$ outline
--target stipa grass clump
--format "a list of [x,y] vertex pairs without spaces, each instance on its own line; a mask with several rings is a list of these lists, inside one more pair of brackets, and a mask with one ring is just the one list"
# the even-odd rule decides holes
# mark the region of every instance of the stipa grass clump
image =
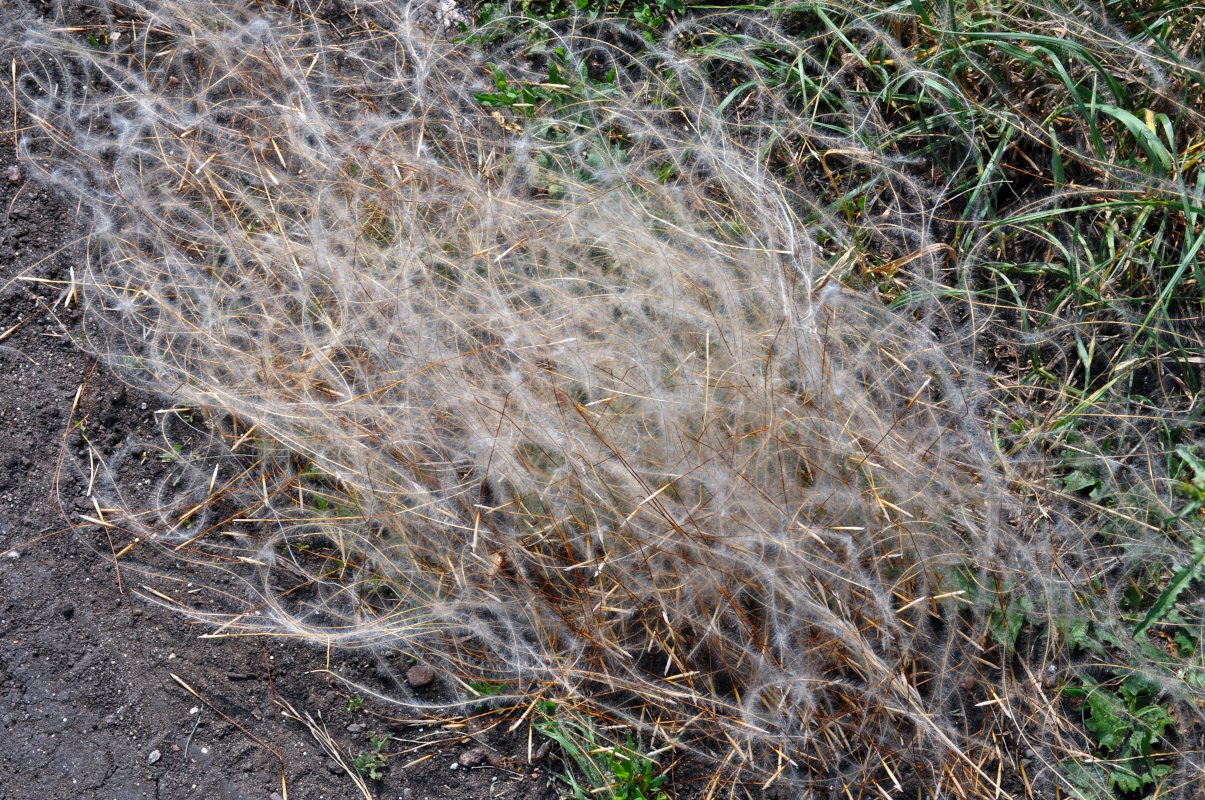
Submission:
[[[1059,760],[1060,729],[1032,682],[984,672],[985,630],[1013,648],[1012,612],[1065,619],[1098,562],[1093,539],[1075,540],[1060,508],[1049,509],[1059,545],[1025,507],[1042,492],[1041,463],[1003,456],[987,419],[990,394],[968,346],[976,324],[935,300],[955,266],[937,210],[961,189],[929,167],[935,135],[954,173],[976,158],[953,86],[925,100],[938,130],[892,119],[860,75],[764,20],[684,21],[657,46],[605,22],[548,24],[541,48],[514,42],[501,21],[466,45],[432,39],[395,5],[362,1],[327,11],[148,1],[99,5],[103,21],[85,35],[20,16],[2,34],[19,55],[15,92],[33,127],[21,140],[22,156],[86,211],[83,286],[92,346],[136,379],[210,415],[209,445],[178,455],[152,509],[132,508],[104,475],[94,482],[116,525],[239,578],[219,624],[301,634],[326,644],[419,654],[467,680],[488,680],[638,730],[650,750],[687,752],[712,764],[716,783],[739,780],[812,786],[995,789],[993,731]],[[852,52],[899,65],[892,90],[917,92],[936,79],[878,26],[852,16],[842,34]],[[897,312],[836,280],[871,252],[921,298]],[[788,53],[803,90],[782,92],[766,75]],[[978,679],[991,687],[985,700],[1017,711],[996,718],[969,694]]]

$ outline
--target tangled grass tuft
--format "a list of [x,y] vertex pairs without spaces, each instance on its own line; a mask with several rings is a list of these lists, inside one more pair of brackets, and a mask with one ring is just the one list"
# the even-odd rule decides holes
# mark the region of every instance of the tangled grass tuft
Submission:
[[[1167,699],[1191,708],[1193,689],[1124,636],[1121,590],[1090,593],[1094,578],[1144,558],[1182,559],[1194,538],[1152,426],[1126,421],[1149,452],[1080,452],[1074,465],[1119,499],[1093,507],[1054,476],[1050,440],[1001,426],[1004,390],[976,352],[984,336],[1008,330],[977,282],[1000,255],[1001,222],[983,211],[996,186],[958,183],[984,154],[966,88],[933,72],[899,36],[912,21],[832,6],[844,57],[792,32],[805,24],[792,14],[686,18],[653,43],[618,24],[572,19],[544,23],[537,53],[500,18],[462,43],[429,36],[395,3],[355,0],[333,10],[166,0],[113,0],[91,34],[18,14],[0,30],[0,46],[17,54],[16,99],[32,123],[19,145],[44,182],[78,200],[86,215],[84,287],[91,347],[138,382],[208,414],[203,443],[182,450],[150,509],[125,501],[114,478],[94,481],[115,525],[238,578],[214,623],[301,635],[337,646],[422,655],[465,679],[506,683],[518,697],[550,699],[640,731],[652,749],[671,748],[714,764],[714,788],[738,781],[993,794],[1003,747],[1033,748],[1048,767],[1088,750],[1043,684],[1043,665],[1076,674],[1054,649],[1084,617],[1138,656]],[[1084,162],[1128,192],[1160,192],[1183,185],[1105,163],[1068,133],[1060,163]],[[1159,55],[1117,39],[1098,57],[1167,84]],[[1061,347],[1062,329],[1014,332],[1010,347]],[[1066,203],[1078,190],[1072,178],[1027,204],[1031,214]],[[1126,412],[1110,383],[1077,412]],[[1182,753],[1167,781],[1186,785],[1200,768],[1199,754]],[[1132,523],[1109,539],[1093,531],[1103,513]],[[892,106],[890,94],[913,96],[921,125]],[[1023,620],[1046,620],[1049,636],[1017,637]],[[890,280],[908,288],[892,310],[881,301]],[[890,81],[867,85],[869,65],[891,65]],[[1067,17],[1079,37],[1092,36],[1093,20]],[[866,290],[840,285],[856,270]],[[1018,123],[1017,138],[1048,134]]]

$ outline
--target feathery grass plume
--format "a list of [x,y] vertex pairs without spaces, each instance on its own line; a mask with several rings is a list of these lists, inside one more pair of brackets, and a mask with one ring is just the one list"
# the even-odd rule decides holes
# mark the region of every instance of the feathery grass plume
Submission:
[[[119,452],[95,484],[117,525],[238,579],[213,622],[430,659],[465,679],[490,679],[640,730],[653,749],[673,748],[712,763],[716,786],[730,781],[994,794],[1001,754],[992,737],[1033,748],[1049,766],[1084,748],[1052,695],[1012,660],[1022,619],[1072,620],[1099,569],[1134,554],[1182,557],[1192,535],[1149,519],[1137,548],[1118,547],[1082,528],[1092,509],[1057,494],[1035,449],[997,435],[989,418],[1000,393],[976,363],[975,343],[1008,328],[980,299],[982,276],[1036,229],[988,214],[998,156],[983,152],[979,126],[1000,125],[998,146],[1048,134],[1019,104],[981,115],[970,90],[935,71],[907,38],[928,30],[978,64],[977,38],[944,33],[954,22],[824,4],[777,15],[685,18],[654,43],[604,19],[548,21],[535,48],[500,17],[463,44],[428,36],[405,6],[371,0],[292,7],[161,0],[97,3],[102,22],[86,30],[19,14],[3,27],[0,42],[17,60],[16,98],[31,123],[19,146],[42,180],[78,201],[87,219],[84,284],[90,346],[133,379],[209,416],[185,449],[178,417],[164,421],[170,472],[150,509],[121,498]],[[1101,456],[1084,448],[1085,463],[1109,465],[1112,496],[1173,507],[1173,478],[1154,453]],[[1098,188],[1189,193],[1182,180],[1110,163],[1090,138],[1053,134],[1068,169],[1099,170]],[[1157,88],[1168,82],[1164,57],[1102,28],[1089,14],[1064,16],[1069,30]],[[1082,204],[1086,192],[1065,176],[1059,188],[1026,200],[1031,210]],[[1096,620],[1118,640],[1120,596],[1104,591]],[[1152,666],[1175,699],[1191,706],[1191,686]],[[1081,397],[1084,408],[1121,409],[1105,390]],[[1055,334],[1028,331],[1016,346],[1049,346]],[[1186,781],[1201,759],[1182,753],[1174,778]],[[1139,516],[1122,501],[1105,510],[1114,520]],[[892,311],[893,280],[912,293]],[[852,274],[866,285],[862,293],[837,284]],[[978,706],[968,685],[989,686]]]

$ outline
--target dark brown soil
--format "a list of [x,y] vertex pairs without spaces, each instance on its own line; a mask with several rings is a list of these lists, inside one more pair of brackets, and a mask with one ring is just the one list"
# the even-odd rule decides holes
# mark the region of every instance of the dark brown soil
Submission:
[[[557,763],[528,763],[528,730],[490,714],[469,721],[408,719],[406,709],[365,698],[361,709],[349,710],[350,692],[325,672],[329,667],[371,689],[388,690],[369,656],[320,652],[290,640],[266,637],[203,639],[208,630],[146,600],[147,586],[163,592],[188,592],[188,574],[171,574],[174,565],[144,547],[121,552],[128,538],[90,520],[103,519],[76,464],[157,435],[157,411],[171,406],[170,400],[129,389],[77,346],[81,323],[77,307],[63,296],[75,257],[73,212],[23,175],[12,151],[10,105],[0,104],[0,215],[0,570],[0,800],[100,798],[210,798],[269,800],[276,798],[362,798],[351,777],[317,743],[306,726],[281,714],[282,701],[326,727],[346,761],[373,749],[371,735],[393,734],[381,750],[388,765],[381,780],[366,782],[375,798],[555,798]],[[122,479],[136,487],[170,466],[148,457],[124,472]],[[457,764],[462,753],[481,746],[487,757],[478,767]],[[438,676],[429,692],[448,691]]]

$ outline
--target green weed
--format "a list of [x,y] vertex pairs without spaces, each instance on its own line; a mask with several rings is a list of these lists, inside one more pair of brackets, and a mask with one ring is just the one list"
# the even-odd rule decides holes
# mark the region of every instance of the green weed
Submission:
[[508,684],[483,680],[472,680],[468,685],[470,690],[476,697],[485,698],[497,697],[513,691],[514,687]]
[[613,800],[666,800],[667,794],[661,789],[665,780],[657,763],[639,751],[639,744],[629,732],[621,745],[602,738],[591,720],[575,712],[563,709],[551,702],[542,702],[536,714],[534,729],[558,744],[572,766],[561,777],[576,800],[592,800],[603,797]]
[[383,751],[384,746],[394,737],[391,733],[370,735],[371,749],[361,751],[352,760],[352,766],[359,774],[374,780],[383,779],[384,771],[388,768],[387,759]]
[[1132,674],[1109,684],[1100,684],[1086,675],[1081,686],[1063,688],[1063,696],[1083,700],[1084,726],[1105,758],[1089,762],[1077,761],[1064,762],[1060,765],[1082,798],[1104,797],[1103,788],[1117,789],[1128,794],[1151,791],[1172,769],[1165,754],[1156,754],[1154,748],[1168,727],[1176,724],[1167,706],[1156,701],[1160,691],[1160,684],[1137,674]]
[[[1178,446],[1175,452],[1187,469],[1180,472],[1185,475],[1177,488],[1187,501],[1183,508],[1179,510],[1178,516],[1186,518],[1196,515],[1205,507],[1205,461],[1196,455],[1193,450],[1185,446]],[[1191,478],[1186,477],[1187,470],[1191,470],[1193,474]]]
[[183,448],[183,444],[174,444],[171,450],[164,450],[158,453],[157,457],[160,462],[167,464],[176,462],[180,460]]

